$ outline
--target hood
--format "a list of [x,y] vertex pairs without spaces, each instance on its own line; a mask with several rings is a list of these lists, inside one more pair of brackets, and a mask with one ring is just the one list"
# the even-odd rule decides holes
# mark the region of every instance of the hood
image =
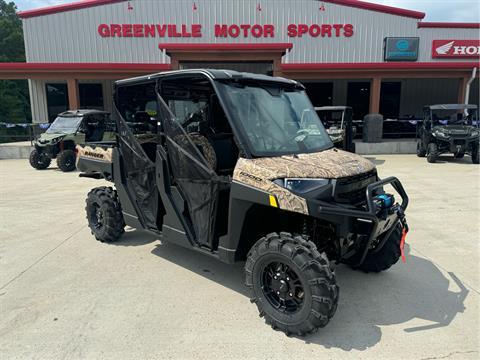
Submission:
[[469,135],[472,131],[477,130],[479,129],[471,125],[439,125],[432,128],[433,132],[438,131],[448,135]]
[[278,157],[261,158],[255,159],[239,159],[234,174],[234,179],[241,181],[246,176],[250,176],[257,177],[263,180],[272,180],[280,178],[319,178],[332,179],[356,175],[370,171],[375,168],[374,164],[368,160],[356,154],[336,149],[330,149],[321,152],[305,154],[300,154],[295,156],[289,155]]
[[50,143],[54,141],[57,141],[63,138],[67,134],[53,133],[42,133],[37,139],[36,141],[41,144],[45,144]]

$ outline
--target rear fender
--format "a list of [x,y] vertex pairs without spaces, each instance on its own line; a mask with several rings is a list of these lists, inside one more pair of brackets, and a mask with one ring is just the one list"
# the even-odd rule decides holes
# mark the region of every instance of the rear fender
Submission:
[[116,154],[117,150],[111,147],[103,147],[92,145],[93,146],[87,145],[82,146],[77,144],[76,149],[77,155],[77,168],[83,173],[82,177],[92,177],[96,178],[101,177],[111,181],[113,173],[113,159]]

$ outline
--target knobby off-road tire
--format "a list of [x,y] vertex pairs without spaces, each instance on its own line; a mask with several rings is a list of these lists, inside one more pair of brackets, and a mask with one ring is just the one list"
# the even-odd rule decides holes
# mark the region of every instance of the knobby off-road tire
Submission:
[[293,236],[289,233],[270,233],[258,241],[249,252],[245,266],[245,284],[250,289],[251,301],[257,305],[260,315],[273,329],[282,331],[288,335],[297,335],[301,336],[314,332],[320,327],[325,327],[337,309],[339,289],[336,283],[335,274],[325,254],[319,253],[315,245],[301,236]]
[[427,160],[429,163],[435,163],[438,156],[438,148],[436,144],[435,143],[431,143],[428,145],[428,149]]
[[402,233],[402,228],[398,223],[388,239],[383,246],[379,251],[375,253],[371,251],[367,254],[364,261],[360,266],[356,268],[365,272],[379,272],[384,271],[388,269],[396,263],[397,263],[401,255],[400,246],[401,239]]
[[472,150],[471,159],[473,164],[479,164],[479,146],[475,146]]
[[92,233],[96,239],[102,242],[113,242],[118,240],[124,232],[125,225],[120,203],[116,191],[109,187],[102,186],[93,189],[87,194],[86,205],[86,211],[88,223]]
[[420,142],[417,142],[416,153],[418,157],[425,157],[426,155],[426,151],[422,146]]
[[30,165],[34,168],[38,170],[42,170],[48,168],[51,162],[51,159],[47,156],[40,154],[35,148],[30,154],[29,159]]
[[73,150],[62,150],[57,156],[57,165],[60,170],[64,172],[69,172],[75,170],[76,166],[75,162],[76,160],[75,154]]

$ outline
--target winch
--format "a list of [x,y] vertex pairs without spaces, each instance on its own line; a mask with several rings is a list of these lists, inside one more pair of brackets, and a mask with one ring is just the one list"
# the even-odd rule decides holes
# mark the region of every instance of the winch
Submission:
[[381,194],[374,197],[373,200],[376,209],[376,213],[378,214],[381,212],[385,212],[385,216],[393,206],[395,204],[395,200],[394,195],[390,194]]

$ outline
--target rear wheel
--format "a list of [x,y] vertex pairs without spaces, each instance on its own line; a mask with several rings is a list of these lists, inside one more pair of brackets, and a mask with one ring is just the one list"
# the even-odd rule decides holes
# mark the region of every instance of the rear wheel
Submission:
[[388,269],[396,263],[397,263],[401,255],[401,249],[400,251],[402,232],[402,226],[398,223],[395,228],[380,250],[374,253],[374,249],[370,251],[367,254],[362,264],[355,268],[361,270],[365,272],[379,272],[384,271]]
[[319,253],[315,245],[301,236],[294,237],[288,233],[271,233],[257,242],[250,251],[245,266],[246,286],[250,289],[251,299],[257,306],[261,317],[265,318],[266,323],[271,325],[273,329],[277,329],[289,335],[293,334],[301,336],[315,331],[320,327],[325,327],[337,309],[339,288],[336,284],[335,275],[325,254]]
[[34,168],[38,170],[42,170],[47,168],[50,165],[51,161],[50,157],[44,154],[40,153],[37,149],[33,149],[31,153],[30,154],[29,159],[30,165]]
[[72,171],[76,169],[75,160],[76,160],[74,151],[72,150],[62,150],[57,156],[57,165],[61,171],[66,172]]
[[435,163],[438,156],[438,148],[436,144],[435,143],[431,143],[428,145],[428,149],[427,160],[429,163]]
[[424,147],[422,146],[420,142],[417,142],[417,144],[416,153],[418,157],[425,157],[426,155],[426,151]]
[[471,159],[473,164],[479,164],[479,147],[477,144],[472,150]]
[[92,233],[96,239],[102,242],[113,242],[119,239],[124,232],[125,225],[121,208],[116,191],[109,187],[102,186],[93,189],[87,194],[86,205],[86,211],[88,223]]

